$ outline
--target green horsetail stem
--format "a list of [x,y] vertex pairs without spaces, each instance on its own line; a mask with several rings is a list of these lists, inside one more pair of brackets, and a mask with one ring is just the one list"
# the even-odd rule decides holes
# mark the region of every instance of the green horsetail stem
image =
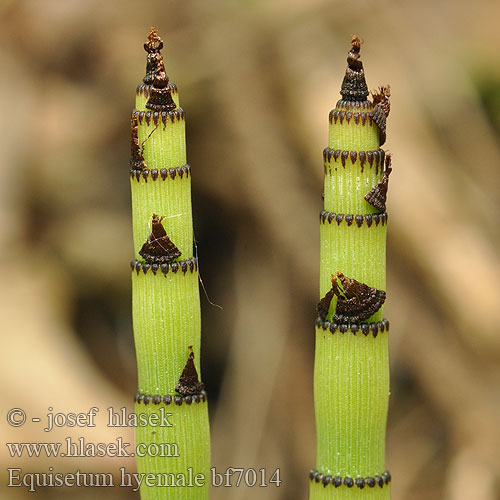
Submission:
[[310,473],[310,500],[344,499],[386,500],[390,498],[390,476],[385,467],[385,434],[389,392],[388,323],[383,314],[386,284],[386,239],[387,217],[385,206],[390,159],[380,147],[385,141],[385,123],[389,110],[389,88],[385,86],[373,95],[373,102],[367,99],[369,94],[360,57],[360,40],[353,36],[347,61],[348,66],[341,90],[342,98],[330,113],[329,143],[324,152],[324,208],[320,215],[320,299],[315,330],[316,338],[314,377],[314,396],[317,443],[316,466]]
[[135,258],[132,262],[132,312],[138,371],[138,391],[135,398],[135,412],[148,422],[147,426],[136,428],[137,469],[143,479],[140,490],[142,500],[207,500],[209,491],[210,446],[207,402],[203,385],[200,381],[200,339],[201,323],[197,258],[193,254],[193,230],[191,200],[191,171],[186,159],[184,111],[180,108],[176,86],[168,81],[160,51],[164,44],[155,29],[151,29],[145,48],[147,55],[146,75],[136,91],[136,102],[131,121],[131,169],[130,173],[134,247]]

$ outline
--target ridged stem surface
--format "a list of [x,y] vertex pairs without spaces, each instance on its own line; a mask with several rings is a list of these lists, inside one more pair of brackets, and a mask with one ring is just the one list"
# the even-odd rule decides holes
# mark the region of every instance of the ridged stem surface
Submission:
[[[179,106],[179,97],[175,86],[170,85],[175,109],[154,111],[146,109],[153,85],[140,84],[136,96],[136,108],[133,112],[132,127],[136,126],[136,147],[132,138],[132,168],[130,174],[132,198],[132,220],[135,258],[132,264],[132,312],[138,371],[138,391],[135,404],[135,413],[164,422],[164,426],[150,425],[136,427],[136,446],[147,452],[136,455],[138,472],[144,479],[140,489],[141,500],[208,500],[210,479],[210,442],[207,404],[204,391],[191,395],[178,386],[192,349],[197,376],[201,378],[200,361],[200,337],[201,329],[199,287],[197,259],[193,258],[193,227],[191,201],[191,169],[186,163],[185,127],[184,112]],[[148,256],[144,258],[144,244],[152,237],[153,213],[157,215],[168,237],[181,253],[180,257],[159,262]],[[151,31],[149,41],[158,45],[156,32]],[[157,57],[158,49],[147,57]],[[167,420],[161,420],[165,413],[170,414]]]
[[[390,496],[390,480],[381,481],[385,470],[385,437],[389,387],[388,333],[386,327],[378,328],[384,319],[383,306],[361,323],[336,325],[330,317],[318,319],[315,329],[316,342],[314,374],[314,395],[317,447],[315,468],[311,472],[310,500],[388,500]],[[332,277],[338,271],[347,277],[379,290],[386,291],[386,244],[387,214],[368,203],[363,197],[382,180],[384,168],[384,152],[379,148],[381,143],[378,125],[372,119],[373,104],[361,98],[350,103],[345,97],[330,114],[329,141],[324,153],[324,206],[320,218],[320,299],[332,288]],[[334,313],[338,298],[334,296],[332,302]],[[367,324],[375,328],[368,331]]]

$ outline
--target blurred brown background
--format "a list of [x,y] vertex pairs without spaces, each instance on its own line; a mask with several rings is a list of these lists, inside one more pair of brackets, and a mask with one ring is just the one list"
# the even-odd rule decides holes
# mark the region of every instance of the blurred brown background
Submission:
[[[281,469],[282,487],[213,489],[212,499],[307,499],[309,468],[314,465],[314,425],[312,389],[314,307],[317,299],[319,243],[318,217],[322,188],[322,150],[327,144],[328,113],[337,100],[351,33],[363,38],[362,56],[370,89],[389,82],[393,90],[386,148],[394,154],[389,199],[388,280],[392,384],[386,462],[393,475],[393,499],[493,500],[499,498],[500,342],[497,314],[499,306],[500,112],[500,3],[487,0],[422,2],[296,0],[254,1],[188,1],[4,0],[0,3],[3,116],[1,126],[0,236],[3,260],[0,292],[2,365],[1,468],[20,467],[25,472],[82,470],[93,472],[134,471],[133,459],[11,459],[4,441],[61,441],[68,436],[107,442],[132,433],[100,425],[95,429],[57,429],[45,434],[40,423],[12,429],[3,418],[10,407],[24,408],[30,418],[54,411],[88,411],[92,405],[100,408],[129,406],[136,388],[135,359],[131,326],[129,261],[132,256],[129,181],[129,115],[145,66],[144,39],[152,23],[165,39],[167,72],[180,89],[181,103],[186,112],[188,158],[193,170],[193,204],[201,273],[210,300],[224,307],[222,312],[203,297],[203,374],[210,396],[213,465],[222,470],[229,466]],[[31,498],[139,498],[127,488],[44,488]],[[0,498],[22,499],[30,495],[25,488],[2,488]]]

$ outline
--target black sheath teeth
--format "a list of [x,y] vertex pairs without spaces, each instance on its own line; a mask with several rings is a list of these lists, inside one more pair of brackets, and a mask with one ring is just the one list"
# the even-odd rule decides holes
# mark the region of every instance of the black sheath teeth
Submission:
[[324,487],[331,485],[336,488],[341,486],[345,486],[348,488],[356,487],[363,490],[365,487],[372,488],[377,485],[382,488],[384,485],[388,485],[391,480],[391,476],[388,470],[379,475],[363,477],[359,476],[354,478],[348,475],[344,476],[336,475],[327,475],[320,473],[317,470],[313,469],[309,473],[310,480],[318,483],[322,483]]

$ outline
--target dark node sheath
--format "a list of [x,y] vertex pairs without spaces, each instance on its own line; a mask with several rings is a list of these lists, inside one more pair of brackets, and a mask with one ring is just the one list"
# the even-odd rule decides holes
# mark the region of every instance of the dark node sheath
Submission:
[[380,146],[384,144],[386,140],[386,120],[390,111],[390,88],[388,85],[380,87],[378,91],[372,92],[374,109],[371,113],[373,120],[379,129]]
[[143,79],[143,83],[146,85],[152,85],[155,79],[158,63],[162,56],[159,52],[151,52],[147,54],[146,73]]
[[138,118],[136,113],[133,113],[131,119],[131,153],[130,166],[132,170],[141,171],[145,168],[145,160],[141,149],[139,145],[138,132]]
[[145,260],[149,264],[163,264],[168,263],[180,257],[181,253],[168,236],[161,222],[162,218],[160,218],[155,214],[152,215],[152,231],[147,240],[142,247],[139,253]]
[[389,177],[392,171],[391,162],[391,155],[388,153],[386,156],[385,165],[385,169],[381,181],[374,186],[364,197],[365,200],[374,207],[381,212],[385,212]]
[[175,388],[175,391],[184,396],[191,396],[200,394],[204,389],[204,384],[198,380],[198,376],[194,362],[194,355],[192,346],[191,345],[187,347],[191,350],[186,363],[178,383]]
[[326,294],[318,303],[316,309],[318,314],[322,321],[325,321],[330,307],[331,302],[335,294],[335,293],[332,287]]
[[373,488],[377,484],[382,488],[384,484],[388,484],[391,480],[391,474],[386,470],[381,476],[377,475],[374,477],[370,476],[366,477],[357,477],[354,479],[349,476],[326,476],[315,469],[312,469],[309,474],[310,480],[318,483],[322,483],[324,487],[330,484],[337,488],[343,485],[351,489],[355,484],[357,488],[362,489],[366,486]]
[[[378,311],[385,301],[386,295],[385,291],[374,288],[353,279],[347,278],[337,270],[336,277],[332,275],[332,289],[337,297],[336,310],[332,320],[339,323],[358,323],[367,319],[373,314]],[[337,284],[340,280],[341,287]]]
[[169,80],[166,74],[162,57],[160,55],[158,59],[156,71],[150,96],[146,104],[147,109],[155,111],[173,111],[177,107],[171,95],[171,89],[169,85]]

